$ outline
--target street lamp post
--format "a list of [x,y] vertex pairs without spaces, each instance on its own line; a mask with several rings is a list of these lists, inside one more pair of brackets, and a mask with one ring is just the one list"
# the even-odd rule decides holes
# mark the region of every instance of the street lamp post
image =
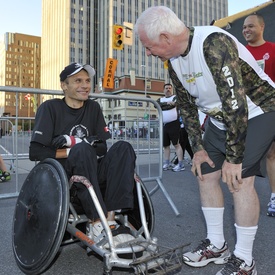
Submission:
[[145,93],[145,97],[147,97],[147,82],[146,71],[146,67],[147,69],[146,65],[141,65],[141,67],[145,69],[144,76],[145,90],[144,88]]
[[[147,98],[147,73],[146,69],[147,69],[146,65],[141,65],[142,69],[143,67],[145,71],[144,74],[144,82],[145,86],[144,90],[145,98]],[[145,111],[144,118],[147,118],[148,114],[147,113],[147,102],[145,102]]]

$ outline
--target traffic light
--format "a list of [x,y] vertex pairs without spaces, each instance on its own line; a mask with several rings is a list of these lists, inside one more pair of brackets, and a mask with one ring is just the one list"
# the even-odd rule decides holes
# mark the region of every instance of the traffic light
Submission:
[[123,26],[119,25],[113,25],[113,49],[119,50],[123,50],[124,35],[123,30]]

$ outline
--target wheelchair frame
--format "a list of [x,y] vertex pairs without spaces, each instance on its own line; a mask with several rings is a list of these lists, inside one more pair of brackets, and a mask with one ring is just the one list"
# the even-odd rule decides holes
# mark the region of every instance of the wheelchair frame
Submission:
[[[134,270],[135,274],[164,274],[182,268],[182,250],[185,245],[162,252],[157,243],[157,239],[151,236],[154,226],[154,211],[150,197],[140,177],[135,174],[134,179],[136,183],[136,192],[138,204],[139,217],[132,216],[131,212],[121,213],[116,213],[115,217],[118,222],[130,228],[131,234],[136,238],[129,242],[115,246],[111,230],[91,183],[85,177],[75,175],[70,179],[69,184],[64,169],[59,162],[53,159],[46,159],[38,164],[31,170],[22,187],[16,203],[13,222],[13,235],[12,242],[14,255],[18,266],[25,274],[40,274],[47,270],[59,250],[60,246],[80,240],[87,248],[87,252],[94,252],[103,258],[103,274],[111,274],[113,267],[125,268]],[[69,201],[69,185],[76,181],[80,182],[86,186],[93,200],[106,233],[105,241],[96,243],[86,235],[85,229],[80,230],[79,226],[86,226],[88,219],[85,215],[79,215]]]

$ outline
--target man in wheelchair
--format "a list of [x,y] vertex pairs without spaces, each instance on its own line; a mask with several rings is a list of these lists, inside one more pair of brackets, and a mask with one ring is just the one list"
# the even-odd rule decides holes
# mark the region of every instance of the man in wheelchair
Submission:
[[[92,66],[73,63],[64,68],[60,75],[61,87],[64,93],[64,98],[47,100],[39,106],[35,119],[35,124],[29,150],[30,161],[41,161],[47,158],[53,158],[59,161],[64,168],[69,180],[73,175],[84,176],[91,182],[114,236],[113,240],[115,245],[133,240],[135,236],[131,235],[128,227],[116,224],[114,212],[119,210],[133,208],[134,173],[136,156],[132,147],[128,142],[118,141],[108,150],[106,140],[110,138],[110,134],[105,122],[100,106],[97,102],[89,99],[89,94],[91,90],[91,82],[95,72]],[[88,236],[97,243],[106,236],[96,208],[88,190],[81,182],[74,182],[70,190],[70,197],[72,203],[79,214],[84,213],[90,220],[87,230],[89,232]]]

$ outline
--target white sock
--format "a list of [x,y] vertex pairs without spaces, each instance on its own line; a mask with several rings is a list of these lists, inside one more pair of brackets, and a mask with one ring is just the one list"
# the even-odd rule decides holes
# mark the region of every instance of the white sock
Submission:
[[210,241],[213,244],[219,249],[220,249],[224,246],[225,238],[224,240],[223,223],[223,218],[224,208],[218,208],[202,207],[202,210],[205,218],[207,229],[207,237]]
[[245,261],[246,264],[250,266],[252,263],[253,258],[252,255],[253,245],[258,226],[246,227],[242,227],[235,224],[236,231],[237,241],[234,252],[235,256]]

